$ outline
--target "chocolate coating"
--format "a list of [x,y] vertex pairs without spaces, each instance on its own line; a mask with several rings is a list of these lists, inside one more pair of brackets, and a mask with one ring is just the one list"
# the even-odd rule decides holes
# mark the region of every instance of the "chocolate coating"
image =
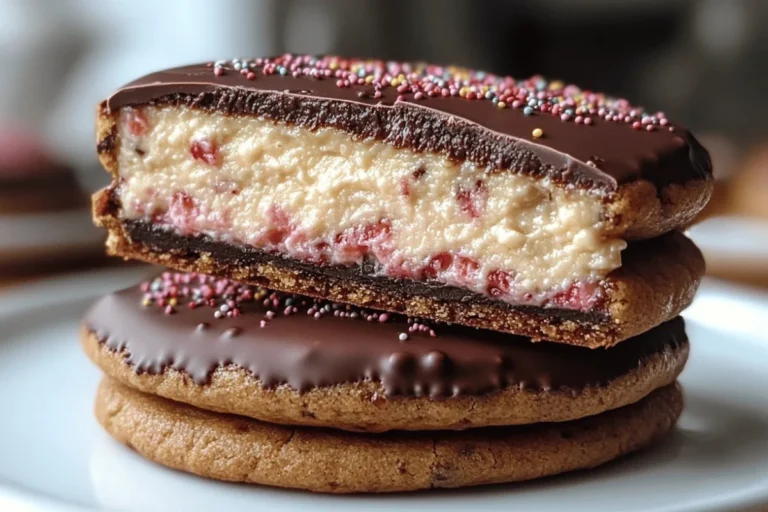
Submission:
[[[713,178],[710,157],[689,131],[677,126],[651,132],[633,130],[628,124],[595,119],[590,127],[562,121],[555,115],[524,115],[521,109],[499,109],[489,101],[472,101],[458,97],[429,97],[416,101],[411,94],[399,99],[395,88],[383,88],[380,98],[373,99],[373,87],[367,84],[338,88],[334,80],[264,74],[256,69],[253,81],[231,68],[218,77],[205,63],[156,72],[129,83],[106,100],[104,107],[108,114],[122,107],[148,104],[181,105],[237,115],[246,114],[298,125],[311,129],[328,126],[343,130],[360,139],[379,139],[395,146],[422,152],[442,153],[457,160],[469,160],[490,170],[511,171],[610,192],[627,182],[643,179],[662,187],[666,184]],[[541,128],[546,136],[533,142],[532,130]]]
[[304,314],[274,317],[263,329],[259,326],[264,310],[260,302],[249,303],[238,317],[214,319],[211,309],[180,307],[175,314],[165,315],[160,308],[141,306],[142,291],[137,286],[102,297],[86,314],[83,324],[113,351],[125,351],[127,361],[138,372],[157,374],[169,367],[187,373],[198,385],[204,385],[217,367],[233,364],[249,371],[266,386],[271,387],[284,383],[299,391],[368,379],[381,382],[387,395],[440,397],[491,393],[509,386],[537,389],[563,388],[578,389],[607,382],[637,367],[646,356],[687,345],[683,319],[679,317],[614,348],[593,350],[546,342],[532,343],[526,338],[496,332],[456,326],[439,326],[437,338],[414,332],[407,341],[399,341],[399,334],[407,331],[408,325],[402,317],[383,323],[331,316],[317,318]]

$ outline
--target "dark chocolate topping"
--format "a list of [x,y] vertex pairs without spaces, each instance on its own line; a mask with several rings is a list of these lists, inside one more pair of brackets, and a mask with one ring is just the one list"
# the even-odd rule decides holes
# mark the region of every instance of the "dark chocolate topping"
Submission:
[[215,319],[211,308],[179,306],[174,314],[164,314],[162,308],[141,306],[142,294],[138,286],[102,297],[86,314],[84,323],[110,350],[125,351],[127,361],[138,372],[157,374],[169,367],[185,372],[198,384],[205,385],[216,368],[232,364],[247,370],[269,387],[285,383],[299,391],[368,379],[381,382],[387,395],[440,397],[484,394],[515,385],[532,389],[582,388],[607,382],[636,368],[647,356],[684,347],[687,343],[683,320],[679,317],[613,348],[593,350],[546,342],[532,344],[528,339],[500,333],[457,326],[436,326],[437,338],[424,333],[412,333],[406,342],[399,339],[409,326],[401,316],[382,323],[329,315],[318,318],[302,313],[286,316],[278,315],[260,328],[265,309],[259,300],[241,307],[242,314],[236,317]]
[[[550,112],[537,110],[526,115],[523,108],[498,108],[498,102],[473,100],[458,96],[416,96],[411,90],[399,92],[394,86],[380,87],[363,83],[339,86],[335,77],[317,78],[304,74],[266,74],[260,66],[249,67],[250,76],[224,64],[217,68],[201,64],[152,73],[124,86],[106,101],[107,111],[144,104],[176,104],[234,114],[249,114],[314,129],[325,126],[336,127],[362,139],[373,138],[414,151],[443,153],[457,160],[469,160],[490,170],[510,170],[537,176],[547,176],[556,181],[611,191],[623,183],[644,179],[660,186],[697,179],[711,179],[712,172],[709,154],[686,129],[669,125],[664,117],[647,116],[624,101],[574,89],[568,98],[590,96],[594,109],[579,116],[574,111],[567,122]],[[488,75],[496,80],[500,87],[515,87],[513,79]],[[635,119],[649,119],[654,131],[646,131],[647,125],[632,128]],[[588,117],[590,125],[574,123],[575,117]],[[544,135],[536,139],[531,133],[538,128]],[[472,72],[474,76],[486,77],[484,73]],[[601,108],[602,103],[619,109]]]

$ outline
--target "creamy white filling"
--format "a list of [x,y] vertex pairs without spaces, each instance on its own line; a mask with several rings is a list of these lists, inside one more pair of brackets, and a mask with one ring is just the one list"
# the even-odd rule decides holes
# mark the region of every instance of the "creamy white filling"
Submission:
[[[186,234],[206,234],[216,239],[273,248],[300,258],[346,264],[359,262],[364,255],[379,260],[381,274],[432,279],[482,292],[503,296],[514,302],[543,303],[568,290],[572,296],[574,283],[596,283],[621,264],[620,253],[626,245],[623,240],[603,237],[601,200],[582,190],[566,190],[549,182],[507,172],[488,173],[470,162],[456,163],[440,155],[416,153],[375,141],[356,141],[344,132],[329,128],[310,130],[246,116],[230,116],[177,107],[149,107],[121,110],[119,127],[120,145],[118,157],[123,218],[150,219]],[[575,308],[589,307],[576,300]]]

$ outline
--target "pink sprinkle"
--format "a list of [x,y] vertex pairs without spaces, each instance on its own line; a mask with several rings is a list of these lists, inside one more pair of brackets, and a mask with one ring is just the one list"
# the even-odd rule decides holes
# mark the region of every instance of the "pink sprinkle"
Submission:
[[390,316],[386,313],[382,313],[379,317],[378,319],[380,323],[384,323],[388,321],[389,317]]
[[588,117],[587,116],[584,120],[584,124],[587,125],[592,125],[593,121],[592,118]]
[[224,71],[221,67],[218,67],[214,68],[214,73],[216,76],[220,76],[224,75]]
[[259,325],[260,325],[261,328],[264,328],[266,326],[267,322],[265,320],[261,320]]
[[165,314],[170,315],[174,313],[175,311],[173,307],[169,305],[165,308],[164,312]]
[[566,113],[563,113],[560,117],[562,121],[566,121],[566,122],[570,120],[570,115]]
[[632,128],[636,130],[640,130],[642,126],[641,122],[637,121],[636,121],[632,123]]
[[654,125],[650,124],[646,126],[646,130],[649,132],[653,132],[655,129]]

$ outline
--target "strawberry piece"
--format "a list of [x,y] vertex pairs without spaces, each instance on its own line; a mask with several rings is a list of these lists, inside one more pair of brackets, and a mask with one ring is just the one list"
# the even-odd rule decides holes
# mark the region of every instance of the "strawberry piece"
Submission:
[[272,245],[277,245],[285,241],[295,228],[292,223],[290,218],[284,210],[278,206],[273,204],[267,211],[267,215],[270,225],[261,238],[265,243]]
[[352,260],[357,261],[374,251],[380,261],[391,255],[392,250],[389,246],[391,224],[386,220],[382,220],[377,223],[349,229],[336,235],[334,242],[340,251],[346,261]]
[[410,184],[408,180],[408,178],[402,178],[399,183],[399,191],[400,195],[407,197],[410,196]]
[[593,306],[599,295],[600,291],[600,287],[598,283],[577,282],[571,285],[568,289],[555,295],[550,301],[552,305],[569,309],[582,310],[589,310]]
[[475,260],[471,258],[459,255],[454,256],[454,264],[456,268],[456,271],[461,280],[468,282],[476,279],[479,268],[479,263]]
[[129,131],[133,136],[138,137],[142,136],[148,132],[150,124],[142,110],[126,107],[121,112],[124,116],[124,123],[126,124]]
[[478,218],[484,213],[487,201],[488,192],[484,181],[478,179],[472,189],[459,188],[457,192],[456,199],[460,209],[464,213],[468,215],[472,218]]
[[183,234],[188,234],[193,233],[200,211],[194,199],[184,192],[176,192],[173,196],[169,207],[168,214],[170,222]]
[[360,241],[363,242],[370,246],[372,242],[381,241],[390,237],[391,226],[388,220],[382,220],[377,223],[368,225],[363,228],[363,233]]
[[464,189],[460,189],[457,194],[456,199],[459,205],[460,210],[464,213],[469,215],[474,218],[474,208],[470,191]]
[[487,288],[488,292],[491,296],[496,297],[509,293],[512,281],[512,277],[509,273],[499,270],[494,270],[488,274],[487,281]]
[[433,279],[440,273],[450,268],[453,262],[453,257],[450,253],[442,252],[432,258],[422,272],[425,278]]
[[202,161],[211,166],[218,166],[220,162],[218,148],[216,142],[208,139],[193,140],[190,148],[190,152],[193,158],[196,160]]

